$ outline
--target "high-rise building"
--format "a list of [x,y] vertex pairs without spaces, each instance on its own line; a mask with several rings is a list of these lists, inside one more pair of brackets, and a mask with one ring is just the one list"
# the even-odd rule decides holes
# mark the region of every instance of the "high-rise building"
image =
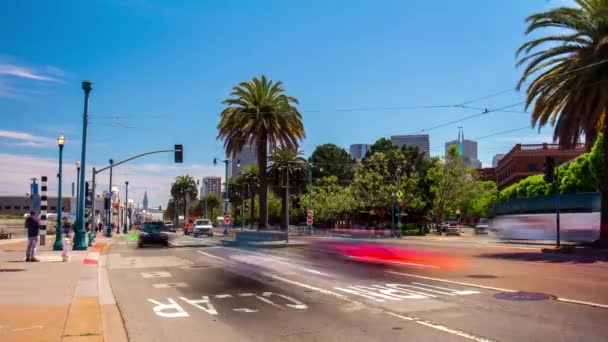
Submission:
[[[221,188],[221,177],[215,176],[207,176],[203,178],[203,184],[201,188],[201,193],[204,197],[205,196],[209,193],[213,193],[219,196],[221,196],[222,193]],[[205,188],[205,181],[207,185]]]
[[497,154],[493,157],[492,162],[492,167],[496,168],[497,167],[499,162],[506,154]]
[[413,146],[417,147],[420,151],[425,153],[427,156],[430,155],[430,143],[428,134],[422,134],[418,135],[399,135],[391,136],[391,141],[394,146],[400,146],[398,147],[407,146]]
[[143,199],[142,203],[143,207],[143,210],[148,210],[148,205],[149,205],[147,193],[147,190],[145,190]]
[[257,155],[256,151],[255,144],[245,144],[240,152],[235,153],[233,156],[228,158],[231,162],[229,166],[229,178],[236,177],[239,173],[239,164],[241,169],[246,166],[251,165],[257,165]]
[[461,156],[463,156],[464,162],[465,165],[477,168],[481,168],[482,166],[481,162],[478,159],[478,145],[476,141],[468,140],[464,140],[464,134],[461,127],[459,127],[458,140],[449,141],[445,143],[445,155],[447,155],[449,147],[453,146],[457,147]]
[[351,157],[352,158],[353,158],[358,162],[363,158],[364,158],[371,145],[367,144],[351,144],[349,153]]

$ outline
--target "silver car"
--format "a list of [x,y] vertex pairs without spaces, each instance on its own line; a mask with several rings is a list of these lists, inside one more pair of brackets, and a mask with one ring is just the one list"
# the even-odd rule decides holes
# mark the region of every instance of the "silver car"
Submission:
[[193,230],[192,232],[192,236],[197,237],[204,235],[211,237],[213,236],[213,229],[211,221],[208,219],[197,219],[199,220],[195,220]]

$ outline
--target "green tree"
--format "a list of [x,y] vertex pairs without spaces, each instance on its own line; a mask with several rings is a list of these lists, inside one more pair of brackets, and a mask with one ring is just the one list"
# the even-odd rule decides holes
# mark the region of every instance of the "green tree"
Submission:
[[246,198],[248,198],[250,202],[248,214],[253,229],[253,223],[255,219],[255,202],[256,194],[259,189],[259,172],[258,167],[254,165],[249,165],[251,166],[246,167],[240,172],[239,177],[243,179],[241,181],[249,191],[246,191]]
[[196,200],[198,195],[198,191],[196,183],[193,177],[186,175],[177,176],[174,182],[171,187],[171,195],[176,201],[179,207],[183,209],[184,216],[187,220],[187,209],[186,205],[187,201],[191,201]]
[[392,143],[389,139],[383,138],[381,138],[375,142],[371,145],[366,154],[364,159],[375,154],[377,152],[381,152],[385,153],[386,152],[397,148]]
[[351,181],[353,177],[355,168],[355,161],[345,149],[333,144],[324,144],[316,147],[308,161],[317,167],[313,168],[313,179],[319,179],[331,176],[335,176],[340,180],[347,182]]
[[441,223],[448,216],[452,215],[458,207],[463,203],[463,199],[468,193],[469,188],[467,182],[473,181],[464,165],[462,158],[459,154],[456,146],[450,146],[444,162],[439,162],[430,169],[427,175],[433,183],[430,190],[434,193],[432,213],[436,223]]
[[[575,0],[575,7],[559,7],[544,12],[531,15],[527,18],[528,26],[526,33],[533,33],[537,37],[523,44],[516,53],[525,55],[518,61],[518,65],[527,64],[518,85],[518,89],[530,78],[534,78],[527,89],[527,106],[534,104],[532,111],[532,124],[541,127],[549,122],[555,125],[554,138],[563,147],[571,147],[577,143],[582,132],[590,147],[600,132],[606,133],[608,129],[608,89],[605,85],[608,81],[608,7],[608,0]],[[602,175],[601,195],[602,199],[600,240],[608,244],[608,172]],[[539,37],[537,33],[546,28],[548,35]],[[608,154],[608,144],[603,144],[603,155]]]
[[248,143],[256,146],[257,159],[259,168],[259,196],[260,210],[259,225],[265,228],[268,227],[268,191],[267,168],[267,155],[268,147],[275,148],[277,144],[296,149],[299,143],[305,136],[304,127],[302,117],[296,106],[298,102],[296,98],[285,95],[282,81],[275,82],[267,80],[265,76],[261,76],[233,87],[230,97],[222,102],[227,106],[222,112],[220,121],[218,125],[218,138],[223,139],[227,155],[233,155],[243,149],[244,145]]
[[471,183],[470,197],[465,198],[462,211],[465,217],[488,217],[493,215],[494,204],[495,204],[498,198],[498,192],[496,183],[493,181],[476,181]]
[[283,228],[287,229],[287,211],[289,200],[289,190],[293,188],[296,189],[301,188],[307,171],[307,162],[302,156],[302,152],[292,148],[279,146],[270,157],[270,161],[268,167],[268,172],[270,177],[275,180],[276,188],[283,194],[282,203],[282,207],[281,224]]

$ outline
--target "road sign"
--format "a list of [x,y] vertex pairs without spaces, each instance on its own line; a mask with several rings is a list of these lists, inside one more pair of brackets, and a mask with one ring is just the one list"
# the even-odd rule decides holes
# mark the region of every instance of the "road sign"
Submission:
[[230,215],[226,215],[225,214],[224,219],[225,224],[230,224],[231,219]]
[[312,209],[308,209],[307,212],[307,225],[312,225],[314,220],[314,210]]
[[307,212],[307,216],[310,217],[314,217],[314,210],[312,209],[308,209]]
[[307,225],[312,225],[313,223],[313,218],[309,217],[307,219]]
[[402,191],[400,190],[399,190],[396,195],[397,199],[400,201],[402,200],[404,195]]

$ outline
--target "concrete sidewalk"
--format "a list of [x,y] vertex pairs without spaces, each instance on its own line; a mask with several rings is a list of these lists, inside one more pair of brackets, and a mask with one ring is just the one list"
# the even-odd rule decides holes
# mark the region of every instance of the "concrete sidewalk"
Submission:
[[66,262],[62,262],[61,251],[52,251],[54,238],[47,238],[46,246],[38,246],[36,255],[40,262],[24,262],[26,241],[20,240],[0,245],[0,341],[127,341],[126,333],[107,278],[107,272],[100,262],[100,258],[113,240],[99,236],[95,244],[86,251],[71,251],[72,258]]

